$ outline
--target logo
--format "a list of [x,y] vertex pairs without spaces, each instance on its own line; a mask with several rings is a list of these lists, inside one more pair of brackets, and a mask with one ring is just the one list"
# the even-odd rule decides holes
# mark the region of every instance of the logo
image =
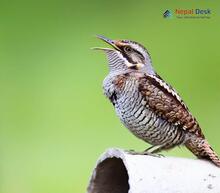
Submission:
[[166,10],[163,14],[163,17],[165,18],[169,18],[173,15],[172,14],[170,10]]
[[163,13],[163,17],[165,18],[169,18],[173,17],[171,18],[184,19],[210,19],[212,14],[212,10],[208,8],[206,9],[195,8],[193,9],[194,8],[189,9],[185,9],[177,8],[179,9],[175,9],[171,11],[172,10],[167,10]]

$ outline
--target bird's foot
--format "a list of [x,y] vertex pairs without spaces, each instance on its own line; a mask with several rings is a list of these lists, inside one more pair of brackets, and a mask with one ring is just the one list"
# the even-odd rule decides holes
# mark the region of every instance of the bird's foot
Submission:
[[165,156],[161,154],[159,154],[154,153],[147,151],[140,152],[133,150],[127,150],[126,152],[132,155],[147,155],[155,157],[159,157],[160,158]]

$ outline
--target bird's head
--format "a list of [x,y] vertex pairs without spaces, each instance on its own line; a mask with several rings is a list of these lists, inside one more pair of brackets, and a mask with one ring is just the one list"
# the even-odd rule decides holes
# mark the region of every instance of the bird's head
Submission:
[[147,50],[140,44],[134,41],[128,40],[112,40],[100,35],[96,35],[98,36],[96,37],[111,45],[111,48],[100,48],[96,47],[95,49],[101,50],[105,51],[108,57],[110,71],[127,70],[141,70],[145,71],[150,74],[154,74],[154,71],[151,64],[151,59],[149,54]]

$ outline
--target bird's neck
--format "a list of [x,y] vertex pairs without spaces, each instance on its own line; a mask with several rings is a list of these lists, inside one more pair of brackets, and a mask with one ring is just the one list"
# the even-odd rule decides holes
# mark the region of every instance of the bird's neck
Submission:
[[149,63],[145,65],[144,70],[147,74],[152,75],[156,75],[156,73],[151,63]]

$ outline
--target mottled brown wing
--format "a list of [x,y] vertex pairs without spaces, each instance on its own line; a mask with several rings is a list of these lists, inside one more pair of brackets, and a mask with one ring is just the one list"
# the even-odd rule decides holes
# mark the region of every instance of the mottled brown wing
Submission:
[[145,96],[149,106],[157,115],[171,123],[177,125],[179,125],[179,128],[183,129],[189,132],[196,134],[197,136],[204,137],[201,131],[199,124],[189,111],[187,107],[182,100],[175,90],[158,76],[156,75],[144,75],[146,76],[139,77],[140,82],[139,83],[139,91]]

